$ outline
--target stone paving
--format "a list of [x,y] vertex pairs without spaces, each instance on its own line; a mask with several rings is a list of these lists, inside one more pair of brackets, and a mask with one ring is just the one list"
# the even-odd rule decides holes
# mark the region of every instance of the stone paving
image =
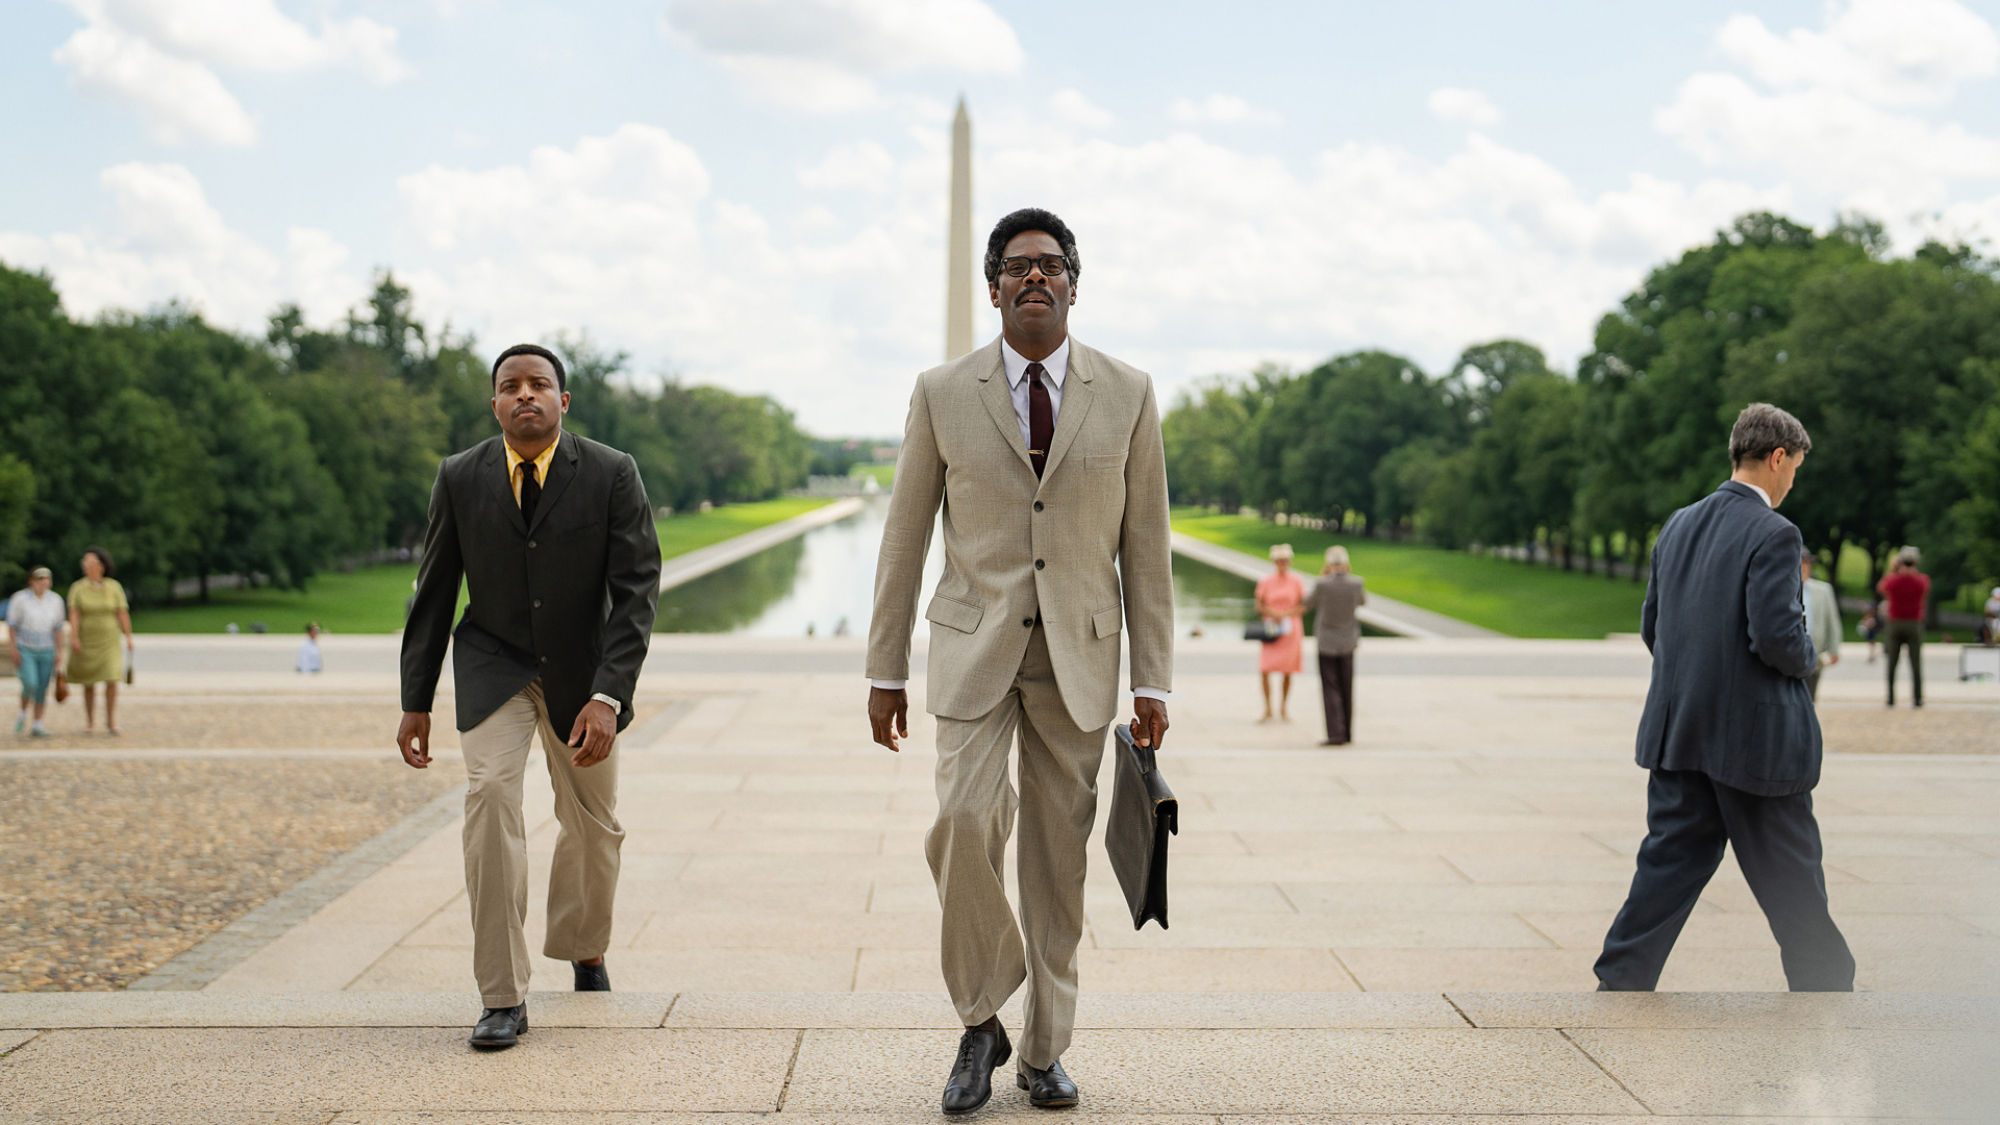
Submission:
[[[1872,996],[1785,997],[1775,946],[1739,874],[1726,864],[1692,919],[1662,986],[1709,996],[1598,997],[1589,970],[1643,832],[1644,776],[1629,760],[1647,658],[1636,642],[1368,641],[1360,658],[1358,744],[1320,750],[1309,676],[1295,687],[1294,722],[1261,725],[1247,647],[1222,639],[1184,642],[1164,768],[1184,802],[1171,865],[1172,929],[1134,932],[1096,845],[1082,961],[1082,1029],[1066,1061],[1085,1086],[1087,1114],[1153,1120],[1440,1121],[1494,1115],[1580,1122],[1649,1114],[1698,1118],[1989,1117],[1999,1021],[1990,994],[2000,990],[2000,755],[1836,752],[1819,793],[1832,901]],[[446,823],[227,968],[200,992],[1,997],[0,1125],[59,1121],[718,1121],[721,1113],[776,1113],[805,1120],[930,1119],[954,1040],[936,963],[938,913],[920,843],[933,811],[931,722],[919,713],[900,757],[865,743],[859,641],[657,637],[637,723],[623,745],[620,816],[629,832],[611,962],[612,997],[536,994],[530,1042],[499,1056],[473,1056],[462,1038],[475,1009],[456,822]],[[1865,713],[1885,724],[1857,741],[1913,748],[1916,714],[1879,712],[1879,670],[1854,661],[1826,679],[1823,714]],[[385,744],[394,721],[393,642],[374,653],[354,638],[341,691],[376,701]],[[1933,653],[1929,712],[1989,722],[2000,688],[1952,682]],[[537,770],[528,788],[536,899],[555,830]],[[295,676],[239,669],[229,676],[236,693],[298,691]],[[202,691],[210,672],[157,672],[154,690]],[[567,969],[541,962],[536,983],[560,988]],[[1027,1112],[1009,1087],[987,1114]]]
[[[1644,778],[1627,749],[1644,691],[1642,647],[1619,642],[1379,641],[1363,649],[1357,745],[1321,750],[1302,681],[1292,723],[1255,724],[1254,676],[1214,671],[1247,656],[1236,641],[1187,642],[1163,767],[1183,800],[1182,831],[1172,844],[1172,929],[1133,932],[1107,865],[1092,868],[1081,970],[1086,991],[1574,990],[1595,986],[1588,968],[1631,875],[1631,855],[1643,833]],[[716,638],[660,638],[699,666],[705,650],[748,646],[769,672],[648,672],[647,694],[680,697],[669,727],[645,714],[623,750],[620,817],[629,831],[611,961],[616,985],[641,990],[938,991],[938,910],[920,843],[933,811],[931,722],[916,715],[911,746],[898,757],[862,741],[858,676],[783,669],[859,650],[859,641],[736,642]],[[2000,989],[2000,757],[1983,755],[1835,754],[1818,795],[1835,912],[1857,950],[1864,988],[1960,992]],[[449,825],[209,986],[224,991],[467,989],[470,947],[456,825]],[[1783,989],[1776,948],[1742,877],[1727,863],[1691,921],[1662,988]],[[1934,711],[2000,709],[1994,685],[1935,683]],[[529,785],[536,887],[555,834],[545,784]],[[1875,684],[1866,668],[1825,686],[1828,711],[1867,705]],[[538,981],[565,980],[563,965],[541,963]],[[1371,675],[1369,662],[1405,668],[1404,675]],[[538,900],[528,922],[534,946],[542,923]],[[1450,674],[1415,674],[1431,658]]]
[[[529,1037],[513,1050],[483,1055],[466,1046],[455,999],[420,993],[262,996],[158,993],[140,996],[0,995],[0,1098],[0,1121],[123,1123],[569,1123],[750,1123],[752,1113],[801,1123],[930,1121],[954,1045],[949,1006],[941,995],[869,993],[533,994]],[[1656,1115],[1686,1122],[1734,1120],[1990,1120],[1996,1092],[1991,1064],[2000,1051],[2000,1010],[1984,998],[1895,996],[1497,994],[1457,992],[1387,994],[1085,995],[1079,1004],[1077,1041],[1064,1060],[1084,1095],[1077,1117],[1126,1121],[1234,1123],[1609,1122]],[[981,1120],[1037,1116],[1004,1074]]]

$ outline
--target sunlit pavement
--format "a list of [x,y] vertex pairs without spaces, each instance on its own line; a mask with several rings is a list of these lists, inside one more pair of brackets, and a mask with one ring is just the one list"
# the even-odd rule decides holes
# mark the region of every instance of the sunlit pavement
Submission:
[[[1995,1058],[2000,982],[2000,759],[1990,754],[1831,754],[1818,796],[1833,911],[1857,953],[1861,988],[1905,997],[1594,997],[1590,964],[1626,886],[1643,823],[1645,778],[1629,754],[1648,665],[1637,642],[1367,641],[1358,663],[1356,744],[1323,750],[1313,677],[1295,683],[1290,723],[1259,724],[1253,646],[1216,638],[1183,643],[1163,768],[1183,803],[1170,865],[1172,929],[1134,931],[1100,848],[1094,848],[1080,975],[1087,1005],[1069,1063],[1092,1111],[1151,1114],[1962,1115],[1974,1059]],[[529,1043],[495,1061],[469,1057],[461,1036],[476,1014],[457,822],[448,823],[193,994],[0,998],[0,1046],[26,1041],[0,1064],[0,1114],[138,1108],[132,1090],[174,1091],[171,1108],[298,1111],[300,1120],[404,1121],[374,1110],[618,1110],[930,1115],[954,1042],[937,962],[938,909],[920,844],[933,812],[933,742],[917,679],[911,743],[897,756],[866,741],[860,638],[785,641],[658,636],[621,757],[621,819],[628,833],[611,965],[614,999],[545,996]],[[1660,987],[1679,992],[1771,992],[1785,987],[1774,942],[1740,875],[1726,863],[1689,923]],[[393,638],[336,638],[322,682],[240,666],[250,648],[216,648],[236,693],[323,691],[381,710],[385,749],[396,713]],[[2000,708],[2000,687],[1951,679],[1948,650],[1934,646],[1927,695],[1933,710]],[[1880,665],[1838,666],[1821,691],[1826,709],[1879,707]],[[539,888],[556,830],[546,789],[530,779],[531,853]],[[152,690],[214,688],[195,646]],[[539,962],[537,985],[564,987],[566,967]],[[198,1033],[137,1029],[163,1020],[209,1027]],[[1023,1109],[1010,1085],[995,1110]],[[546,1070],[532,1060],[568,1047]]]

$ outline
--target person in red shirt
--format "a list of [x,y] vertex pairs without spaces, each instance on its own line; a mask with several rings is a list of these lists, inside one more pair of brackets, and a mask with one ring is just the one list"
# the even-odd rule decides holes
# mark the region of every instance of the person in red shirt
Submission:
[[1883,638],[1887,664],[1887,705],[1893,708],[1895,701],[1895,677],[1901,651],[1907,646],[1910,656],[1913,707],[1923,707],[1923,684],[1921,660],[1923,623],[1931,580],[1918,570],[1919,556],[1916,547],[1904,547],[1892,564],[1890,572],[1878,583],[1877,590],[1886,600],[1886,621]]

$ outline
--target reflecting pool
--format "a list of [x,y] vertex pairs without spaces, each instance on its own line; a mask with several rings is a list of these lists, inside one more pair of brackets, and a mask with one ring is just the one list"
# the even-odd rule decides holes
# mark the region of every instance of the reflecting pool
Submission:
[[[660,632],[732,633],[750,636],[865,635],[871,615],[875,566],[888,508],[887,498],[869,500],[859,512],[661,594],[657,627]],[[1198,628],[1211,636],[1239,629],[1252,613],[1252,583],[1231,574],[1176,556],[1173,564],[1177,631],[1183,636]],[[919,605],[935,587],[942,573],[941,534],[934,533]],[[916,624],[919,635],[927,635],[928,625],[920,616]]]

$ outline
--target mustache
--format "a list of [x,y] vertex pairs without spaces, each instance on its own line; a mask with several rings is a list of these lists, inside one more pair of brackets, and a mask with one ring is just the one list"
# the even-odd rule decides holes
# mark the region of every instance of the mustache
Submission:
[[1040,297],[1053,307],[1055,303],[1053,296],[1046,289],[1025,289],[1016,299],[1014,303],[1018,306],[1024,303],[1031,297]]

